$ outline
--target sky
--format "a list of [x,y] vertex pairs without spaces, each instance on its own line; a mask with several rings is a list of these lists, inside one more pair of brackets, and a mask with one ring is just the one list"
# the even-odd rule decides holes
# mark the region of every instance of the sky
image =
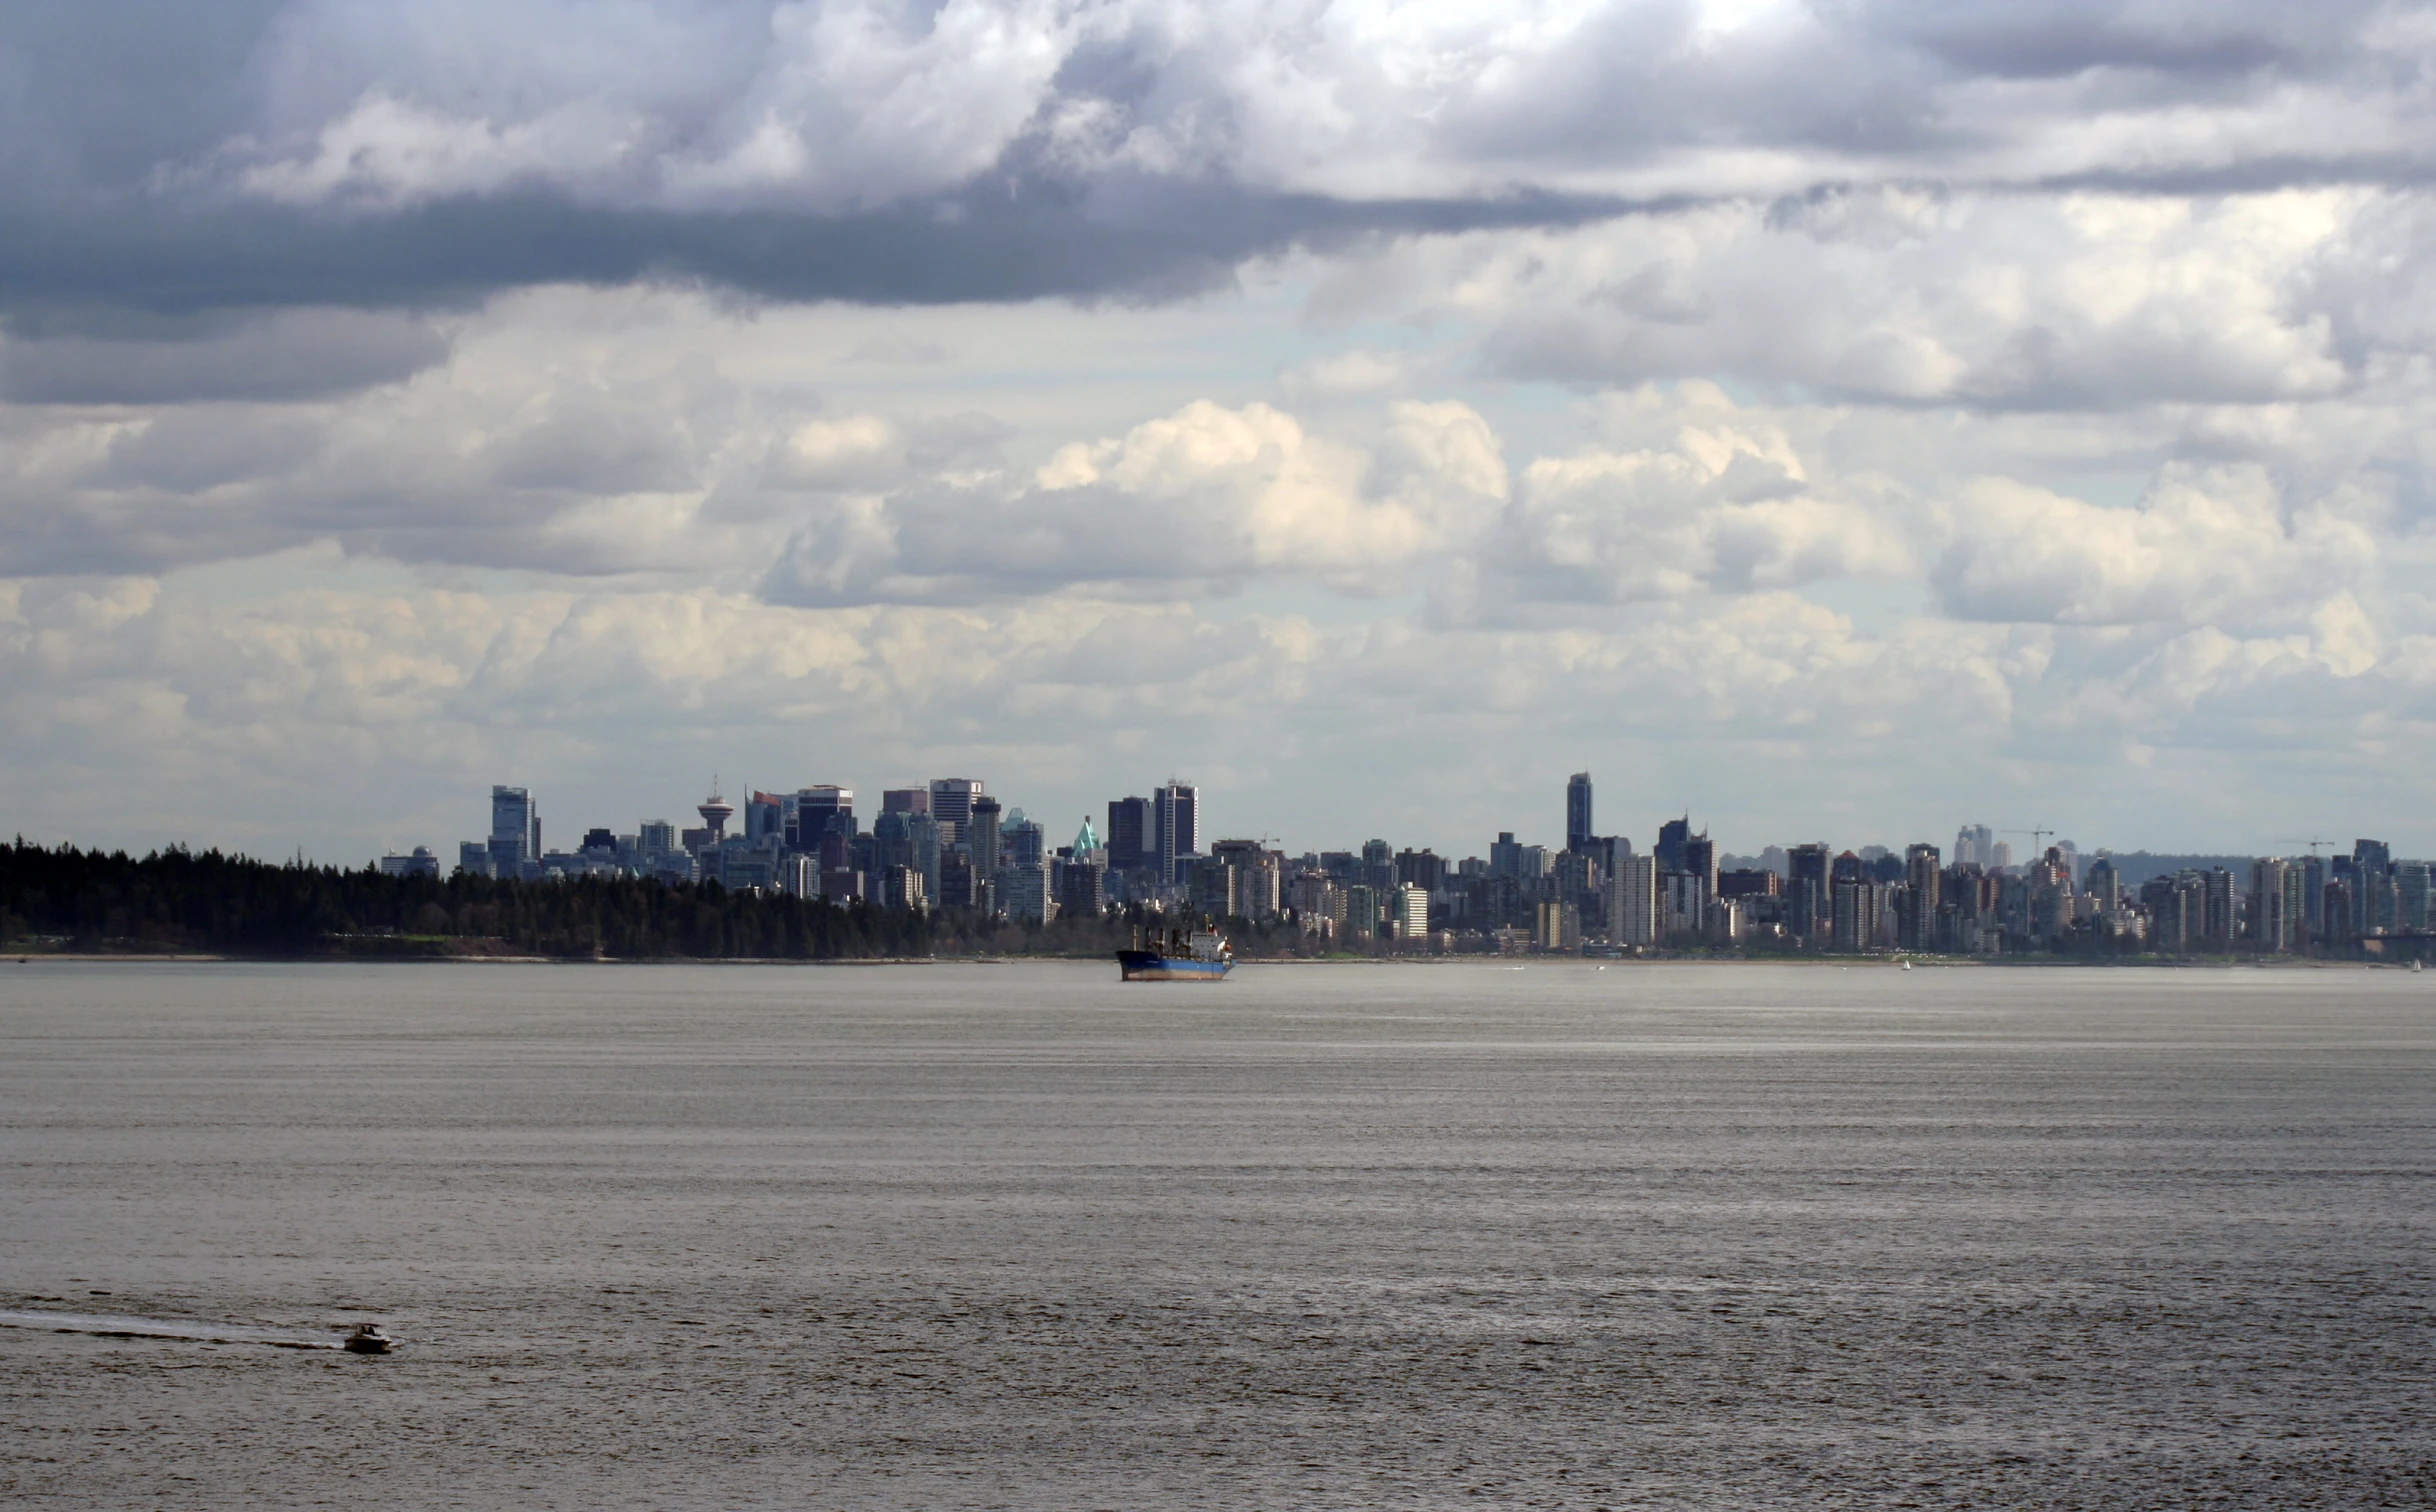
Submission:
[[1058,832],[1172,776],[1201,785],[1208,833],[1324,850],[1370,839],[1480,855],[1498,830],[1561,844],[1566,775],[1595,775],[1599,828],[1641,844],[1685,811],[1726,847],[1948,843],[1961,823],[2057,831],[2089,849],[2286,853],[2366,834],[2436,853],[2426,752],[2435,729],[2436,6],[2275,0],[1382,3],[680,0],[26,0],[0,8],[0,814],[26,838],[139,848],[174,842],[340,861],[481,836],[494,781],[533,789],[551,846],[746,790],[976,776]]

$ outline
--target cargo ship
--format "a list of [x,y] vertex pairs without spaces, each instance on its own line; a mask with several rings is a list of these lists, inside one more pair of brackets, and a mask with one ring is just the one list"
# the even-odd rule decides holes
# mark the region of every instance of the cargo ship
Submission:
[[1123,981],[1217,981],[1223,979],[1234,963],[1226,936],[1213,930],[1197,929],[1187,934],[1180,930],[1168,931],[1163,940],[1154,934],[1148,941],[1137,940],[1136,947],[1116,951]]

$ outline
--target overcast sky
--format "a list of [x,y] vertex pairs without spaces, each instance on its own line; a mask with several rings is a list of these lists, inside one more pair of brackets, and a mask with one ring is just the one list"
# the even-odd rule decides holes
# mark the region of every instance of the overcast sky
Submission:
[[1061,830],[1173,774],[1201,783],[1211,832],[1331,849],[1371,837],[1479,854],[1499,828],[1561,842],[1566,774],[1595,774],[1601,827],[1641,844],[1686,809],[1726,846],[1949,842],[1961,822],[2058,829],[2084,847],[2290,852],[2316,834],[2436,853],[2427,754],[2435,727],[2436,8],[2326,0],[1957,5],[1937,0],[1685,3],[774,3],[769,0],[26,0],[0,8],[0,803],[27,837],[143,847],[174,840],[341,860],[483,834],[492,781],[534,788],[550,841],[687,813],[708,787],[882,786],[967,774]]

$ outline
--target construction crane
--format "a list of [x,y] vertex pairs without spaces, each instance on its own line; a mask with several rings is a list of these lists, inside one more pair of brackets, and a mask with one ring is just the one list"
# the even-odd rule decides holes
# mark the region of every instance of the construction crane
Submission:
[[2270,842],[2279,845],[2299,844],[2308,846],[2312,859],[2317,859],[2318,847],[2335,845],[2340,842],[2318,838],[2278,837]]
[[2059,833],[2051,828],[2012,828],[1999,831],[2006,834],[2031,834],[2034,839],[2032,860],[2043,858],[2046,847],[2044,843],[2045,837]]

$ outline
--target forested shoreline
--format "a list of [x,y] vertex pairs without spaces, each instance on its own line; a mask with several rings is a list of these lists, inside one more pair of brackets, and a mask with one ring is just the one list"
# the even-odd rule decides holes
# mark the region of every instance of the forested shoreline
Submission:
[[[1060,918],[1045,926],[909,911],[634,877],[529,883],[468,876],[414,877],[171,847],[142,856],[18,841],[0,850],[0,947],[16,953],[177,954],[374,959],[461,956],[534,956],[566,959],[847,961],[983,955],[1105,956],[1127,940],[1139,920],[1124,914]],[[1255,929],[1237,944],[1276,954],[1300,953],[1308,944],[1292,929]]]

